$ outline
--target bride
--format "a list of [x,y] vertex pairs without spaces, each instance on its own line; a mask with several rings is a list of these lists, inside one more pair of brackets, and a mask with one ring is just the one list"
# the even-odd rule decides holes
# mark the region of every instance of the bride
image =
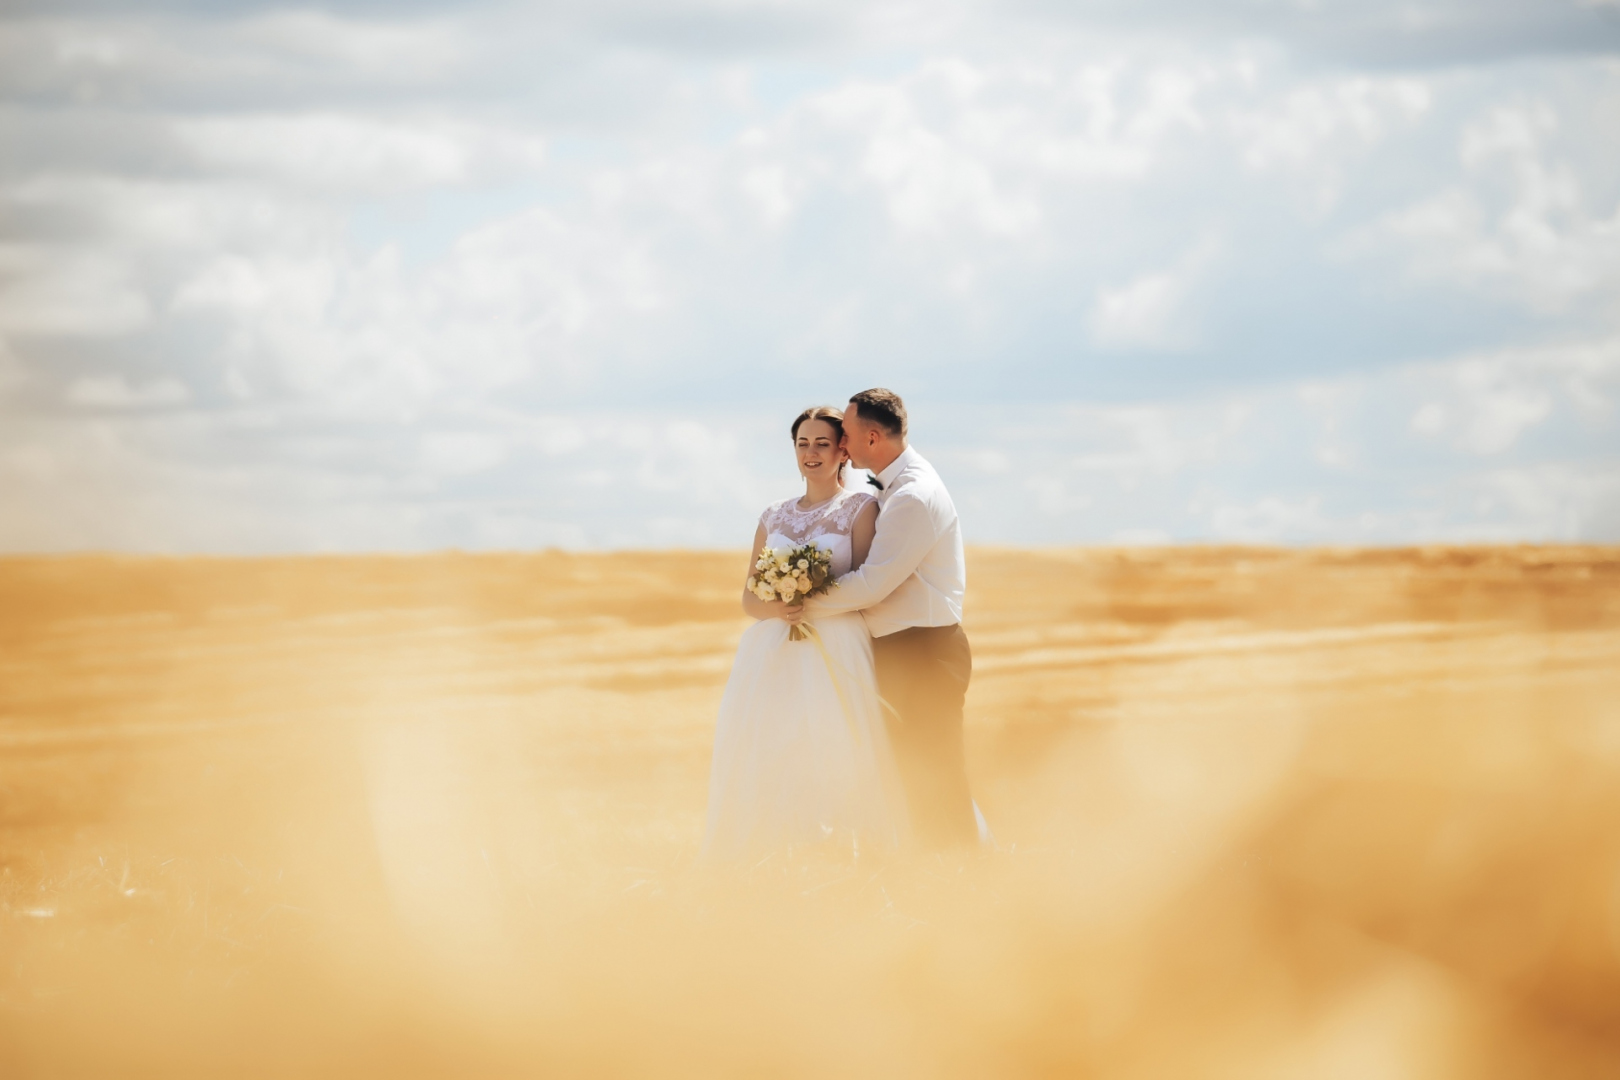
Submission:
[[[792,642],[781,601],[764,601],[745,589],[741,598],[745,612],[760,621],[744,632],[720,707],[712,760],[703,855],[720,860],[737,859],[792,845],[827,842],[856,850],[898,848],[905,831],[905,812],[877,694],[870,633],[858,611],[813,619],[816,638]],[[871,495],[844,488],[843,413],[823,405],[803,411],[790,427],[806,494],[768,506],[761,517],[748,565],[752,569],[763,547],[781,549],[813,542],[830,553],[835,578],[861,566],[872,544],[879,505]]]

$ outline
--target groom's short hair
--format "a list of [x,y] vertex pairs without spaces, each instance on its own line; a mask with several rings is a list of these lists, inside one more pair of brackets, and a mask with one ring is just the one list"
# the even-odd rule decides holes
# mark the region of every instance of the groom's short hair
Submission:
[[848,402],[857,407],[862,420],[882,427],[891,435],[903,437],[907,434],[907,415],[902,399],[892,391],[882,388],[872,388],[853,395]]

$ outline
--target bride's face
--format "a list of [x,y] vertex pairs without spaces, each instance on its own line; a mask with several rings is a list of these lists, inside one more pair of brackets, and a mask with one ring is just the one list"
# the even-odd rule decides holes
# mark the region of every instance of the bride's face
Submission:
[[810,419],[800,425],[795,441],[796,452],[799,471],[808,480],[831,477],[835,479],[840,463],[847,459],[845,453],[841,447],[837,430],[825,420]]

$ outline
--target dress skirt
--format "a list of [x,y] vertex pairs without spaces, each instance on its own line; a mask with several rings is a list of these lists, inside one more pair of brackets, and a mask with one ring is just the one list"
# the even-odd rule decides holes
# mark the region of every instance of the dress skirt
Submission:
[[857,852],[895,850],[906,836],[906,812],[876,688],[871,637],[860,615],[853,613],[820,617],[812,624],[821,640],[790,641],[788,624],[779,619],[761,620],[744,632],[721,703],[714,742],[703,853],[715,861],[735,861],[794,846],[813,844],[841,847]]

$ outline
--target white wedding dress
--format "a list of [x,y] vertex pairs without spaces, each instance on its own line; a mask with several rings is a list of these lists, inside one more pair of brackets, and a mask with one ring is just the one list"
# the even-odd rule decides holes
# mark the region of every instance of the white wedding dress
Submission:
[[[733,861],[792,846],[821,842],[857,852],[898,848],[905,834],[905,809],[878,700],[869,631],[858,612],[814,619],[818,640],[790,641],[788,623],[774,618],[759,621],[744,632],[719,710],[712,760],[703,855],[721,861]],[[845,490],[827,503],[799,511],[796,498],[770,506],[760,518],[770,548],[794,547],[812,541],[830,552],[835,577],[852,569],[852,523],[871,495]]]

